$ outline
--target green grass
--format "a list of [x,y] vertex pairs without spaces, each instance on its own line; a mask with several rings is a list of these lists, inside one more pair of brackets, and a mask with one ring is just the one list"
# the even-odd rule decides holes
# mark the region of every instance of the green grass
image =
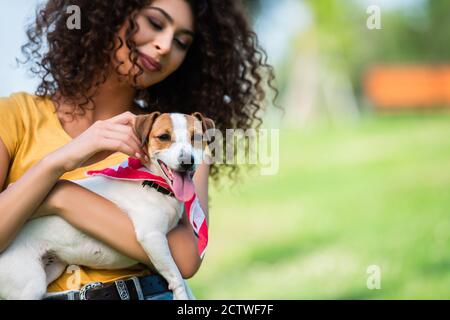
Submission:
[[[210,245],[202,268],[190,284],[199,299],[367,299],[450,298],[450,114],[376,117],[343,128],[304,130],[280,130],[280,173],[273,176],[258,176],[258,171],[242,185],[233,189],[213,190],[210,212]],[[376,264],[381,268],[381,290],[367,290],[367,267]]]

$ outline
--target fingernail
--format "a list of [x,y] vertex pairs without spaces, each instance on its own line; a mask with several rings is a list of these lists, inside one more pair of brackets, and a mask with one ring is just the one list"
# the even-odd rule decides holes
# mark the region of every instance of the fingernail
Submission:
[[145,156],[145,160],[148,162],[149,161],[149,157],[147,156]]
[[135,155],[137,159],[138,158],[141,159],[142,157],[140,153],[136,153]]

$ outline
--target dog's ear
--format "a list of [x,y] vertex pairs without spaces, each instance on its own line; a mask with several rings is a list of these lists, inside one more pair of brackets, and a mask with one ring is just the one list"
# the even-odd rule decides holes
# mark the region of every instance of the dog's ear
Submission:
[[[203,133],[210,129],[215,129],[215,124],[213,120],[204,116],[203,114],[199,112],[196,112],[191,115],[191,116],[195,117],[197,120],[201,121]],[[207,136],[209,142],[210,139],[210,136]]]
[[141,146],[143,147],[147,144],[148,140],[148,137],[151,131],[153,125],[156,120],[161,114],[160,112],[153,112],[153,113],[146,115],[140,115],[136,117],[135,125],[134,128],[141,142]]

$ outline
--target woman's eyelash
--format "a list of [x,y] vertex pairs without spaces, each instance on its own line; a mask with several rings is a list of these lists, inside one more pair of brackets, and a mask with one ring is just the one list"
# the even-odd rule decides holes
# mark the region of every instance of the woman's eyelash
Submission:
[[148,18],[149,23],[156,29],[158,30],[162,30],[162,25],[155,21],[151,18]]
[[[147,19],[151,26],[157,30],[160,31],[163,29],[163,26],[159,23],[153,19],[149,17],[147,17]],[[186,50],[189,48],[189,44],[187,44],[181,41],[182,40],[175,39],[175,41],[179,48],[183,49],[181,50]]]
[[181,49],[186,50],[188,49],[189,45],[184,43],[181,41],[177,39],[175,40],[177,44]]

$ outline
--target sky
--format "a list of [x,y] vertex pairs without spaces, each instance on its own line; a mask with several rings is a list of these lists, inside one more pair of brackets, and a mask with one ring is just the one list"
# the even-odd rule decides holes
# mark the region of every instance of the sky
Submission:
[[[23,91],[34,93],[38,80],[30,77],[24,66],[17,68],[15,58],[23,58],[19,47],[26,42],[25,29],[26,23],[33,16],[36,6],[43,0],[1,0],[0,5],[0,26],[3,48],[0,52],[0,97],[7,96],[14,92]],[[306,5],[300,0],[263,0],[263,8],[260,16],[255,23],[255,29],[259,35],[262,46],[268,51],[269,61],[275,65],[283,59],[283,55],[289,45],[290,37],[308,26],[311,22],[311,15]],[[355,0],[363,6],[374,4],[378,5],[383,9],[403,9],[422,4],[424,0]]]
[[311,24],[311,14],[307,7],[302,1],[294,0],[263,0],[262,12],[259,17],[255,22],[255,28],[262,45],[268,53],[269,58],[269,62],[275,65],[281,61],[285,52],[289,45],[291,37],[307,27]]

